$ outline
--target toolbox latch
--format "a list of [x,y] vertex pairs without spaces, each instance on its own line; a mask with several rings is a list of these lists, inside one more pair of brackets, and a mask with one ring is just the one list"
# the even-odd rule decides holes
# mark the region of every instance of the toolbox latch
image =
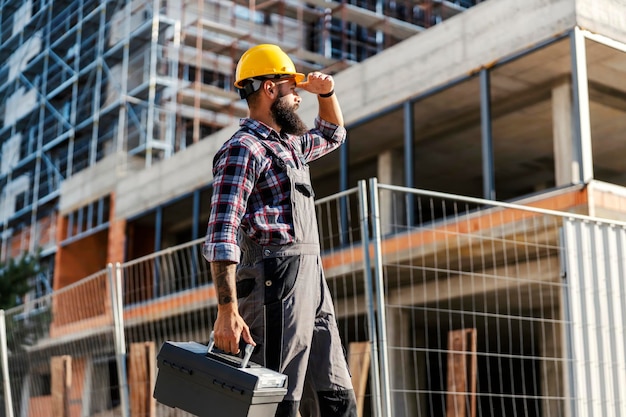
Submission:
[[188,375],[192,375],[193,374],[193,370],[180,366],[173,362],[171,362],[167,360],[163,360],[164,364],[169,366],[173,369],[184,373]]
[[242,395],[246,394],[244,390],[235,386],[227,384],[226,382],[220,381],[217,379],[213,379],[213,384],[221,387],[222,389],[229,390],[232,392],[237,393],[241,395]]

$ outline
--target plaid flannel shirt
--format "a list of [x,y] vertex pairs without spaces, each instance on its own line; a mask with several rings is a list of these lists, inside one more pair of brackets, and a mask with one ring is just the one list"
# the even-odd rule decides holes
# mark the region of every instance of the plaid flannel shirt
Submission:
[[213,167],[213,193],[211,203],[211,209],[203,251],[204,257],[209,261],[226,261],[239,262],[241,254],[237,241],[237,234],[239,227],[256,242],[262,245],[284,245],[294,241],[294,230],[290,196],[290,186],[285,170],[272,163],[272,157],[266,147],[259,141],[265,141],[277,156],[292,167],[299,167],[324,155],[339,147],[346,139],[346,129],[318,118],[315,121],[315,127],[302,136],[282,135],[261,122],[248,118],[240,120],[241,127],[221,148],[215,156]]

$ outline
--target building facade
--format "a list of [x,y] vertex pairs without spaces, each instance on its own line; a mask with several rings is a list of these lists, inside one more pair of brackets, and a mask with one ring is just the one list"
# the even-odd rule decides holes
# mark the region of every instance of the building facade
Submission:
[[[250,45],[273,41],[291,53],[300,71],[324,70],[334,73],[368,58],[393,45],[472,6],[476,1],[438,2],[388,2],[378,1],[301,3],[294,1],[261,4],[215,1],[92,1],[2,0],[0,15],[2,66],[1,84],[2,146],[0,223],[2,228],[1,256],[3,260],[41,249],[45,269],[37,283],[39,295],[51,290],[57,274],[59,287],[100,268],[108,261],[125,259],[124,250],[106,255],[107,229],[115,229],[113,186],[128,174],[141,172],[221,130],[246,115],[246,108],[234,90],[232,76],[237,59]],[[54,271],[57,248],[85,239],[92,242],[101,254],[76,270],[68,279]],[[87,193],[62,204],[62,184],[81,172],[84,177],[106,164],[111,170],[102,183],[91,184]],[[145,239],[128,249],[130,258],[167,246],[172,242],[149,243]],[[203,232],[187,224],[186,236],[165,236],[177,242]],[[112,244],[123,248],[123,241]]]

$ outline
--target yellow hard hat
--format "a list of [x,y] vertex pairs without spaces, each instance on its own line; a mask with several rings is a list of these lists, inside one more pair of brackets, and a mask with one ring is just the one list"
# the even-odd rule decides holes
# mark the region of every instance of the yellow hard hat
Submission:
[[270,44],[261,44],[251,48],[244,53],[237,64],[234,85],[239,88],[244,88],[242,81],[259,77],[277,78],[281,76],[293,76],[296,82],[300,82],[305,78],[304,74],[296,72],[295,66],[289,56],[276,45]]

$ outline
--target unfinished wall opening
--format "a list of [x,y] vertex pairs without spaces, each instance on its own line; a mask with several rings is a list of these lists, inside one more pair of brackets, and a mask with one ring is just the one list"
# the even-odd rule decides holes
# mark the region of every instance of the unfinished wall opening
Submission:
[[555,164],[566,163],[566,148],[559,144],[571,142],[571,82],[571,60],[569,38],[564,38],[497,67],[490,72],[493,128],[493,139],[496,195],[498,200],[508,200],[555,187],[557,183]]
[[626,129],[626,48],[620,50],[586,38],[585,43],[587,54],[587,69],[589,82],[590,116],[594,175],[595,179],[622,186],[626,186],[626,165],[623,157],[626,153],[626,140],[624,136]]

